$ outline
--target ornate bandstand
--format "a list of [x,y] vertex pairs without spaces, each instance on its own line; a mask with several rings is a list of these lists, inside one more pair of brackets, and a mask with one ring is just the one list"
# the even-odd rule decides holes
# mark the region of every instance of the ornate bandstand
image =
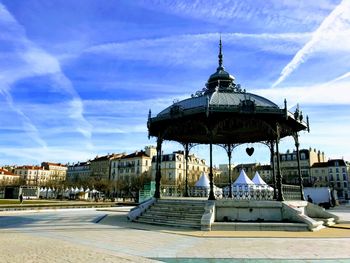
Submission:
[[[299,149],[299,131],[309,131],[309,124],[308,117],[304,118],[298,106],[293,113],[288,111],[286,99],[282,108],[266,98],[248,92],[235,82],[235,78],[226,71],[223,65],[222,43],[220,38],[218,61],[218,66],[215,73],[210,76],[204,88],[187,99],[175,102],[153,117],[150,110],[148,120],[149,137],[157,137],[156,169],[154,197],[147,199],[129,212],[128,216],[129,220],[141,223],[199,228],[203,230],[263,230],[314,231],[335,223],[337,218],[318,207],[304,200]],[[242,172],[242,181],[248,182],[247,190],[245,194],[237,184],[237,180],[232,184],[231,171],[232,152],[235,147],[246,143],[263,143],[270,149],[270,153],[273,179],[273,187],[256,185]],[[163,141],[175,141],[183,145],[185,156],[185,187],[180,197],[174,198],[161,198],[161,173],[162,145]],[[188,188],[188,163],[189,151],[192,147],[203,144],[209,145],[210,166],[209,171],[209,186],[204,190],[209,190],[208,199],[193,198]],[[282,184],[282,177],[280,165],[279,144],[281,139],[289,136],[293,137],[295,142],[299,184],[293,187],[292,194],[286,190],[286,186]],[[228,195],[217,198],[214,184],[213,171],[213,145],[222,146],[226,151],[228,157],[229,175]],[[254,148],[246,148],[248,155],[252,155]]]
[[[284,99],[284,108],[279,108],[276,104],[265,98],[248,92],[235,82],[235,78],[226,71],[223,65],[222,43],[220,38],[218,61],[218,66],[215,73],[210,76],[204,88],[187,99],[176,102],[153,117],[149,114],[148,124],[149,136],[157,137],[156,178],[156,185],[155,198],[160,198],[161,162],[162,143],[166,140],[179,142],[184,146],[185,160],[187,161],[190,147],[200,144],[209,145],[210,166],[209,173],[210,187],[209,200],[214,200],[213,163],[212,149],[213,145],[219,145],[225,148],[227,153],[229,166],[229,183],[232,184],[231,169],[232,150],[237,146],[246,143],[263,143],[270,148],[271,158],[271,164],[274,165],[273,156],[277,155],[277,167],[272,167],[274,183],[274,199],[284,201],[282,182],[282,178],[279,159],[279,142],[281,138],[292,136],[295,141],[297,158],[299,162],[299,131],[309,130],[308,116],[305,123],[302,114],[298,107],[294,113],[289,112],[287,108],[287,101]],[[301,168],[298,161],[300,195],[300,199],[304,200],[303,196]],[[184,196],[188,196],[187,164],[186,166],[186,185],[184,191]],[[247,147],[247,153],[251,155],[254,149]],[[231,189],[229,197],[233,197]]]

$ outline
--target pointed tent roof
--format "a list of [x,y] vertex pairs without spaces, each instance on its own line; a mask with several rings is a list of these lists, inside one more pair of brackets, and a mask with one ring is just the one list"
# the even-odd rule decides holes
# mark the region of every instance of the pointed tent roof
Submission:
[[253,183],[255,183],[257,185],[267,185],[265,181],[261,178],[258,172],[256,170],[256,172],[253,179],[252,178]]
[[210,183],[208,178],[206,174],[203,171],[200,177],[196,183],[195,184],[196,187],[210,187]]
[[254,185],[254,182],[249,179],[249,177],[248,177],[243,169],[241,169],[240,174],[233,184],[231,185]]

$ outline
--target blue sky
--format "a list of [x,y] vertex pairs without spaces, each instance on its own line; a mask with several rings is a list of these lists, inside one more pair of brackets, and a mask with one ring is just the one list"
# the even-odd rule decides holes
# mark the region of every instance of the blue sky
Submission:
[[[137,1],[117,0],[77,0],[73,1],[57,0],[0,0],[0,164],[36,164],[42,161],[65,162],[85,161],[95,156],[115,152],[132,152],[156,143],[154,138],[148,139],[146,123],[149,108],[154,115],[177,99],[183,99],[203,88],[209,76],[217,69],[218,38],[222,35],[225,67],[247,91],[267,97],[282,107],[285,97],[291,110],[299,103],[302,111],[310,117],[311,133],[301,133],[301,147],[324,151],[327,157],[350,159],[350,1],[324,0],[313,1],[291,0],[201,1],[141,0]],[[240,146],[234,150],[233,162],[269,162],[268,149],[260,144]],[[214,152],[214,163],[227,163],[224,150],[217,147]],[[197,146],[192,152],[204,158],[208,157],[208,146]],[[182,148],[179,144],[167,142],[163,145],[165,153]],[[281,146],[281,152],[294,147],[292,139],[283,139]],[[250,158],[245,152],[245,147],[255,146],[256,151]]]

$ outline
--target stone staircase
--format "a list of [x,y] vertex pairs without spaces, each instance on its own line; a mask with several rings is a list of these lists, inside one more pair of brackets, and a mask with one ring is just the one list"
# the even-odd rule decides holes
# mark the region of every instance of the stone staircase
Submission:
[[135,220],[135,222],[151,224],[157,225],[161,225],[177,227],[194,228],[201,229],[201,219],[204,212],[204,207],[207,200],[183,200],[159,199]]

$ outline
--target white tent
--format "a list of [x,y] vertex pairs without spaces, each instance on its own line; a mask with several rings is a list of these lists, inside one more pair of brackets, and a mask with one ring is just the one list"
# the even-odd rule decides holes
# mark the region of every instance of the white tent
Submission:
[[[256,188],[256,186],[252,180],[251,181],[242,168],[238,177],[231,185],[232,193],[243,193],[241,192],[249,193],[255,190]],[[228,196],[230,190],[230,186],[227,186],[223,188],[223,194],[226,196]]]
[[210,186],[210,182],[207,176],[203,171],[199,179],[195,184],[195,187],[205,187],[209,188]]
[[260,189],[266,189],[270,191],[274,191],[272,190],[274,189],[267,184],[266,183],[260,176],[258,172],[256,170],[256,172],[253,179],[251,180],[257,185],[255,186],[259,188]]
[[[200,197],[208,196],[210,191],[209,189],[210,187],[210,182],[207,176],[203,171],[201,175],[201,176],[195,184],[192,195],[195,196],[202,196]],[[222,196],[222,189],[214,185],[214,193],[216,197]]]
[[247,185],[251,186],[255,185],[253,181],[248,178],[250,177],[248,177],[243,169],[241,169],[240,174],[233,184],[231,185],[234,186],[249,186]]
[[70,190],[69,188],[66,188],[63,195],[65,198],[69,198]]
[[252,182],[256,184],[257,185],[267,185],[265,181],[261,178],[258,172],[256,170],[256,172],[252,180]]

